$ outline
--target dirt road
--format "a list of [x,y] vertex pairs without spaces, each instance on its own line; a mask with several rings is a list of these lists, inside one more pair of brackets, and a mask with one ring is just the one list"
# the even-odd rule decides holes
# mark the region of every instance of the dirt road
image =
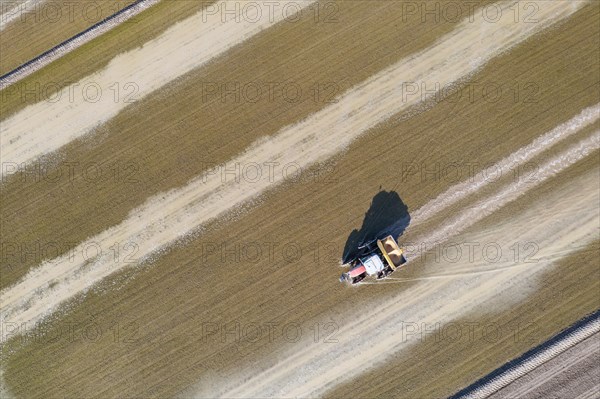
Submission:
[[544,397],[553,397],[587,399],[600,397],[600,348],[600,334],[596,334],[563,353],[489,397],[493,399],[514,398],[521,398],[526,399]]

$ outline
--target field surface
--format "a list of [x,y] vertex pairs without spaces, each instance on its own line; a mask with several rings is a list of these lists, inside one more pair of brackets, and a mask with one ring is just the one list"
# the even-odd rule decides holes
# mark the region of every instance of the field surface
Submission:
[[[593,1],[477,1],[469,5],[450,1],[349,1],[201,2],[163,0],[0,92],[1,224],[0,291],[0,391],[2,398],[331,397],[437,398],[450,396],[600,307],[600,3]],[[595,398],[600,392],[597,380],[598,335],[593,336],[495,394],[494,398],[519,397]],[[67,4],[46,0],[19,17],[13,7],[3,14],[0,29],[0,75],[95,24],[78,12],[72,17],[48,21],[48,4]],[[350,287],[338,282],[342,262],[361,242],[392,233],[406,250],[408,264],[387,279]],[[106,17],[134,2],[95,2]]]

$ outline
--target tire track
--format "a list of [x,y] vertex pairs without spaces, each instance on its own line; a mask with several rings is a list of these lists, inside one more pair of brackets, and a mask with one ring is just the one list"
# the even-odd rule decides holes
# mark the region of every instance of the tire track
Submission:
[[575,399],[599,399],[600,395],[598,387],[592,387],[587,391],[576,397]]
[[[540,166],[534,182],[530,182],[524,179],[520,179],[513,184],[506,186],[503,190],[476,203],[456,217],[431,234],[416,239],[417,243],[424,244],[426,248],[431,248],[438,244],[446,241],[451,237],[471,226],[479,220],[490,215],[508,203],[520,197],[532,187],[555,175],[565,168],[586,157],[600,148],[600,131],[595,131],[591,136],[581,141]],[[414,255],[408,252],[407,257]]]
[[[504,176],[516,165],[522,165],[560,141],[563,140],[596,121],[600,118],[600,103],[583,110],[580,114],[575,117],[536,139],[531,143],[491,166],[490,169],[498,171]],[[477,174],[473,181],[467,180],[459,184],[453,186],[446,191],[417,210],[411,216],[413,223],[419,224],[462,199],[488,185],[492,179],[486,179],[483,174]]]

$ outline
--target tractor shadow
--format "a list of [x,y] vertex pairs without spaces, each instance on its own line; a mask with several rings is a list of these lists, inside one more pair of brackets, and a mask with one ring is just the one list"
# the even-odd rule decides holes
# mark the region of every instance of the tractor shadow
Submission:
[[343,253],[342,258],[344,264],[355,258],[358,252],[358,248],[361,244],[390,235],[390,234],[396,239],[403,234],[410,222],[411,218],[406,205],[395,191],[381,191],[373,197],[370,207],[366,213],[360,230],[353,229],[346,242]]

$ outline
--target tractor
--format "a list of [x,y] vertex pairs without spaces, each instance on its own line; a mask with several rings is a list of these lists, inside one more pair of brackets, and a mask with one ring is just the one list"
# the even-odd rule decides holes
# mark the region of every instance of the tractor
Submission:
[[404,265],[407,261],[403,253],[404,252],[393,237],[390,235],[382,239],[377,239],[366,243],[358,247],[357,255],[343,266],[350,267],[349,271],[342,274],[339,281],[345,283],[352,285],[359,283],[368,276],[373,276],[378,280],[386,278],[398,268]]

